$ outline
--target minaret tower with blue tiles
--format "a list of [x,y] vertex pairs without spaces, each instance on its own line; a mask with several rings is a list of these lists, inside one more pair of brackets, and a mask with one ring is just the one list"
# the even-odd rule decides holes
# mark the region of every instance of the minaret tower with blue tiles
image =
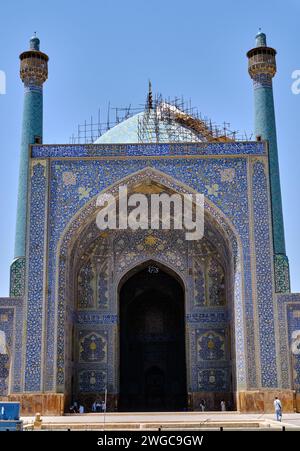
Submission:
[[40,41],[35,34],[30,40],[30,49],[20,54],[20,77],[24,85],[24,103],[23,116],[20,160],[18,194],[14,260],[11,267],[11,277],[10,292],[11,296],[22,296],[23,292],[25,263],[26,235],[26,219],[29,169],[29,159],[30,145],[36,143],[42,143],[43,125],[43,83],[47,80],[48,74],[48,56],[40,51]]
[[256,36],[256,47],[248,51],[247,55],[249,63],[248,68],[249,74],[253,81],[254,95],[255,135],[261,139],[268,141],[270,186],[271,192],[272,214],[273,236],[275,279],[277,292],[284,292],[289,291],[290,287],[289,280],[289,267],[286,255],[283,218],[279,168],[276,129],[274,102],[272,80],[276,73],[276,50],[267,46],[266,35],[260,30]]

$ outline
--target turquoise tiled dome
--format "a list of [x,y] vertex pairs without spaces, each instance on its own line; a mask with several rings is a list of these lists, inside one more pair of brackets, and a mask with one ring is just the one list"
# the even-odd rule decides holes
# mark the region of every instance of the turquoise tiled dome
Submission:
[[[141,142],[138,135],[139,124],[143,123],[145,112],[136,114],[115,126],[106,132],[95,141],[96,144],[136,143]],[[158,120],[158,126],[159,130],[160,142],[171,142],[175,140],[171,138],[176,134],[176,141],[185,142],[202,141],[198,134],[191,130],[183,126],[178,124],[175,120],[170,122],[171,121]],[[143,135],[143,139],[142,142],[156,142],[157,140],[155,134],[148,133]]]

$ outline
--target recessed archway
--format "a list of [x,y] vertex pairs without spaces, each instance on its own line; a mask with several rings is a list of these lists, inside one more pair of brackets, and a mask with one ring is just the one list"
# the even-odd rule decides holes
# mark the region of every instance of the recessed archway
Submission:
[[[60,242],[58,251],[59,267],[57,283],[58,333],[56,339],[58,348],[56,387],[69,395],[72,393],[71,380],[79,376],[84,384],[84,396],[87,391],[93,395],[108,389],[110,408],[115,410],[119,408],[118,400],[120,391],[119,368],[119,292],[126,281],[147,262],[152,258],[169,275],[184,284],[186,333],[187,382],[189,397],[189,409],[199,408],[199,400],[206,398],[210,391],[212,408],[219,408],[219,397],[227,399],[223,392],[229,392],[230,400],[237,387],[235,379],[236,373],[236,352],[240,363],[245,359],[243,344],[243,334],[236,334],[234,321],[238,318],[237,330],[241,332],[243,321],[243,260],[239,236],[230,222],[211,202],[205,199],[205,220],[206,228],[205,239],[199,243],[200,247],[195,242],[191,255],[187,250],[182,237],[160,231],[136,231],[132,241],[130,231],[120,231],[99,234],[95,224],[96,206],[94,198],[73,218]],[[96,318],[92,330],[101,332],[108,345],[107,352],[101,362],[95,363],[89,374],[84,361],[76,367],[79,353],[74,353],[70,332],[74,321],[91,323],[91,318]],[[90,258],[93,260],[95,280],[103,280],[103,268],[107,273],[107,288],[96,284],[94,288],[96,294],[91,308],[80,301],[83,311],[76,311],[78,304],[77,278],[82,264],[88,263]],[[170,184],[169,178],[150,167],[140,173],[127,179],[133,191],[139,179],[146,182],[147,188],[155,189],[156,183],[172,191],[185,192],[188,188]],[[217,366],[209,362],[214,359],[215,354],[210,355],[208,360],[203,348],[211,345],[211,339],[216,342],[216,347],[221,346],[224,334],[224,351]],[[211,250],[224,270],[224,276],[226,292],[224,297],[224,281],[219,275],[220,271],[211,264]],[[193,330],[199,319],[208,318],[210,310],[216,309],[217,313],[212,312],[212,322]],[[205,300],[203,291],[201,273],[207,277]],[[158,371],[155,365],[148,373],[150,378]],[[240,364],[237,373],[243,375],[244,366]],[[215,318],[221,319],[222,325],[216,327]],[[111,188],[111,194],[116,194],[116,185]],[[215,335],[205,336],[210,331],[216,331]],[[213,283],[213,279],[217,279],[219,288]],[[149,239],[150,232],[154,235],[154,239]],[[94,317],[94,310],[101,309]],[[206,250],[206,238],[209,246]],[[200,312],[205,309],[205,316]],[[107,262],[108,266],[102,267]]]
[[187,406],[186,371],[184,304],[184,290],[176,275],[169,269],[150,261],[137,267],[124,277],[120,284],[119,304],[120,318],[120,393],[119,410],[128,411],[169,411],[184,410]]

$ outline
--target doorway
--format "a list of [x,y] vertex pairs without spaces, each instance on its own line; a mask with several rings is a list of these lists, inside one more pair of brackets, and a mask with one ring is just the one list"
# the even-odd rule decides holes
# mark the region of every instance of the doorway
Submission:
[[187,408],[185,340],[184,303],[184,290],[176,275],[170,271],[150,262],[147,266],[136,268],[134,272],[123,284],[120,291],[120,399],[119,406],[121,411],[181,411]]

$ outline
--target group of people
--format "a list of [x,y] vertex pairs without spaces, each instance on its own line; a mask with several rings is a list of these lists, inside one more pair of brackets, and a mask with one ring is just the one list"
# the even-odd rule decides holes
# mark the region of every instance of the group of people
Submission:
[[104,401],[96,400],[95,401],[92,406],[92,412],[105,412],[106,408],[105,403]]
[[80,413],[80,414],[84,413],[84,406],[82,404],[78,404],[78,403],[76,400],[70,407],[70,413]]
[[[105,402],[100,400],[95,400],[93,404],[92,405],[92,409],[91,407],[92,412],[105,412],[106,410]],[[77,413],[81,414],[85,413],[85,410],[83,405],[78,403],[79,402],[75,401],[74,402],[70,407],[70,413]]]

